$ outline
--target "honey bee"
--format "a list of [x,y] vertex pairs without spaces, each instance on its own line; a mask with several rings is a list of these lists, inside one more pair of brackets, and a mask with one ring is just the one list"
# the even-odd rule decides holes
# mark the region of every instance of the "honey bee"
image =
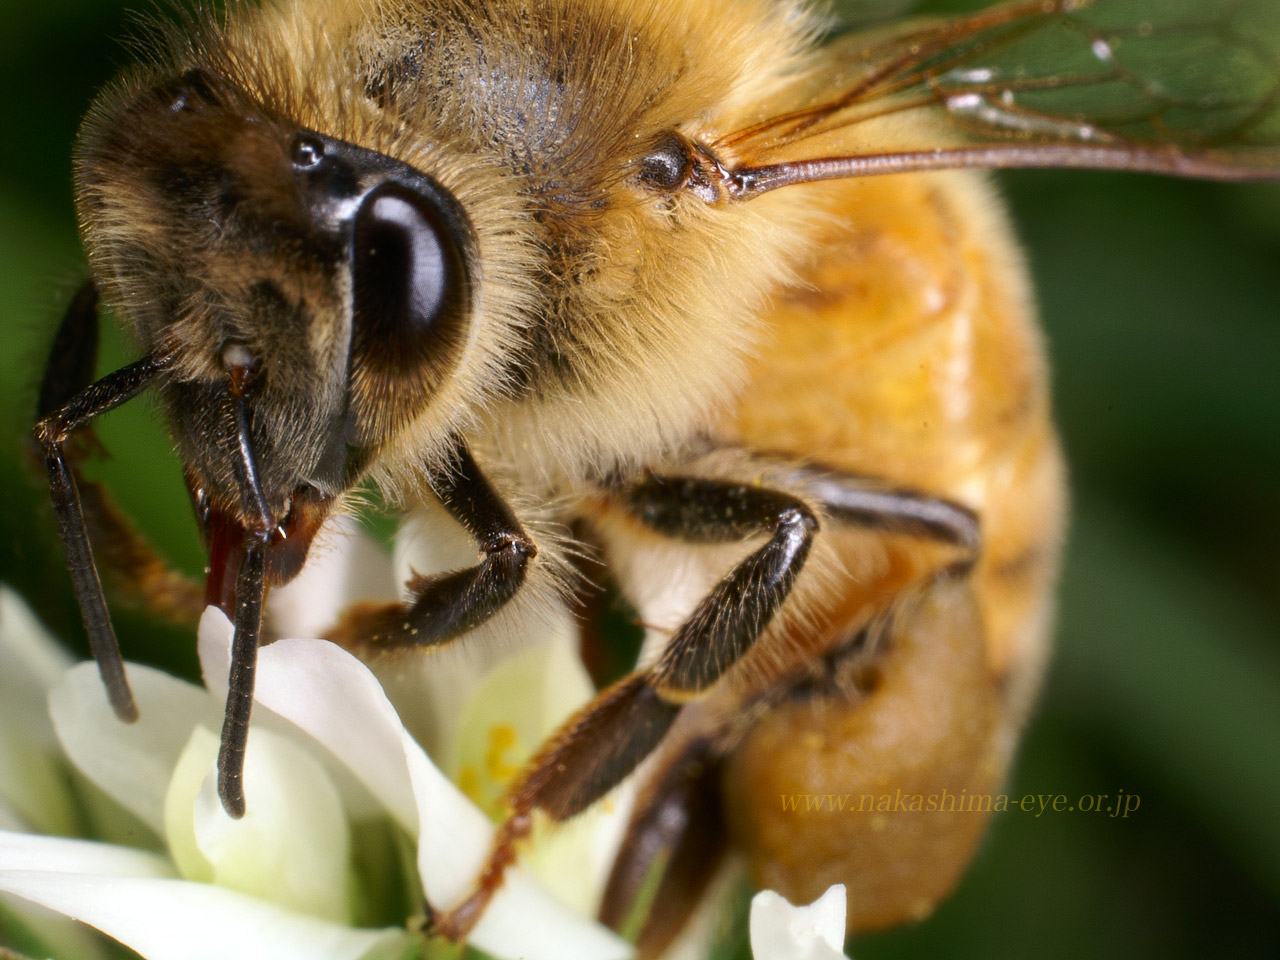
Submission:
[[[799,902],[844,882],[852,932],[922,917],[953,888],[981,839],[987,810],[894,807],[873,818],[780,809],[779,795],[980,796],[998,792],[1042,674],[1065,509],[1062,465],[1026,271],[998,200],[979,168],[1076,167],[1228,180],[1280,180],[1276,8],[1266,1],[1136,5],[1105,0],[1019,0],[954,20],[924,21],[826,39],[815,13],[798,2],[669,0],[492,0],[284,0],[156,28],[151,60],[106,91],[86,119],[76,157],[77,201],[92,277],[65,314],[43,383],[37,433],[84,623],[116,713],[136,715],[93,557],[95,543],[161,606],[191,606],[101,490],[82,483],[68,439],[99,415],[151,390],[168,418],[210,559],[202,600],[223,607],[236,629],[219,771],[219,796],[233,817],[245,811],[241,773],[266,591],[295,577],[318,530],[373,482],[393,505],[433,504],[474,536],[476,566],[412,582],[412,603],[351,608],[329,637],[369,657],[486,640],[582,589],[571,558],[595,550],[651,635],[644,657],[552,737],[510,789],[508,818],[471,896],[431,919],[440,933],[465,940],[538,815],[564,821],[588,808],[644,763],[638,801],[606,890],[601,917],[618,927],[663,863],[638,949],[655,956],[677,935],[731,847],[745,853],[756,881]],[[89,385],[100,297],[131,327],[142,357]]]

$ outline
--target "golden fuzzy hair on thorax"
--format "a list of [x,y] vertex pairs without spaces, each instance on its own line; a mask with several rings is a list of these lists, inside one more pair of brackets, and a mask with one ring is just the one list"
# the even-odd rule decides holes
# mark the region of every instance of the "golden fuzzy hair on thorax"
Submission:
[[[129,170],[95,177],[95,147],[131,100],[163,79],[202,69],[233,87],[274,123],[318,132],[397,159],[435,178],[460,201],[475,228],[474,307],[467,353],[435,403],[407,423],[388,425],[383,474],[393,487],[411,487],[413,467],[441,436],[461,432],[523,471],[552,482],[644,461],[682,443],[736,384],[761,303],[804,247],[805,205],[796,198],[711,210],[689,196],[653,198],[635,185],[639,164],[664,133],[727,129],[752,118],[752,107],[803,73],[816,22],[801,5],[750,0],[712,6],[699,0],[494,2],[453,0],[282,0],[260,4],[235,2],[221,15],[188,15],[157,29],[151,65],[105,95],[88,119],[80,153],[87,246],[105,267],[98,275],[122,276],[120,234],[164,218],[140,207]],[[137,325],[150,295],[133,287],[107,291]],[[210,369],[209,355],[184,365],[192,377]],[[116,214],[102,214],[104,192]]]

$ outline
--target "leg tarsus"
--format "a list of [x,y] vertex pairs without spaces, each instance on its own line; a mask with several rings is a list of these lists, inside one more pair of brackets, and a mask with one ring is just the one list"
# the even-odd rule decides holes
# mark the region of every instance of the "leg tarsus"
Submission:
[[432,475],[432,483],[443,505],[478,541],[484,556],[480,563],[473,567],[427,577],[415,577],[408,585],[415,597],[409,605],[367,605],[348,612],[328,638],[347,648],[381,650],[427,647],[451,642],[491,619],[514,597],[526,581],[531,563],[537,555],[537,546],[525,532],[513,512],[490,483],[464,446],[459,445],[448,463]]

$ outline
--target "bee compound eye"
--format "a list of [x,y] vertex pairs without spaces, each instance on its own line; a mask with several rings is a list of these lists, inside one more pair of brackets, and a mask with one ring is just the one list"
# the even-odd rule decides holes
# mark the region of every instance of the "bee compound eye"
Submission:
[[315,135],[303,133],[296,136],[291,147],[291,158],[295,167],[299,169],[312,169],[319,165],[325,155],[325,146],[323,141]]
[[356,351],[362,361],[395,373],[408,373],[447,354],[455,343],[467,300],[467,280],[464,260],[454,229],[433,198],[404,184],[388,181],[378,186],[364,199],[355,217],[353,239],[353,322]]

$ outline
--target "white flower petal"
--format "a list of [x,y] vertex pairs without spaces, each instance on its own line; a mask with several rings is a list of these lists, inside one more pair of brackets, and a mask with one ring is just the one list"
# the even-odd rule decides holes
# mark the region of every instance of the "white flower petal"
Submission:
[[102,947],[87,930],[75,924],[61,911],[53,910],[36,898],[22,896],[22,878],[30,873],[49,872],[121,873],[127,876],[166,877],[171,876],[171,869],[164,858],[152,854],[91,842],[0,831],[0,903],[14,910],[37,938],[56,956],[74,957],[78,960],[93,960],[103,955]]
[[490,644],[480,651],[473,644],[461,642],[420,654],[413,652],[376,658],[367,666],[374,673],[388,698],[395,707],[402,723],[433,759],[443,759],[451,748],[459,717],[489,667],[497,661]]
[[558,625],[545,641],[534,644],[500,662],[478,683],[454,724],[455,733],[439,758],[439,765],[466,788],[482,807],[488,808],[500,797],[519,768],[568,717],[594,695],[594,688],[577,653],[572,619],[565,610]]
[[[317,640],[280,640],[260,650],[255,695],[260,704],[299,727],[345,764],[406,830],[419,836],[418,867],[428,899],[436,908],[446,909],[466,894],[483,865],[493,837],[493,827],[481,811],[434,766],[420,746],[405,729],[374,675],[354,657],[332,644]],[[512,870],[469,940],[494,956],[539,960],[559,960],[567,956],[604,960],[631,956],[631,947],[606,929],[562,906],[517,869]],[[222,611],[210,608],[201,620],[200,649],[202,666],[211,689],[225,674],[232,628]]]
[[[281,640],[260,649],[254,695],[259,704],[293,724],[326,748],[380,803],[405,830],[416,832],[417,812],[401,746],[402,725],[379,684],[365,666],[337,646],[322,640]],[[199,652],[205,682],[217,696],[225,696],[233,627],[221,610],[210,607],[202,617],[199,630]]]
[[70,655],[55,641],[35,616],[23,598],[8,585],[0,584],[0,693],[4,694],[3,706],[39,707],[43,705],[43,695],[74,662]]
[[164,801],[164,837],[166,846],[180,876],[185,879],[205,883],[213,883],[215,876],[214,866],[201,849],[195,825],[195,805],[209,770],[210,762],[208,748],[212,740],[213,755],[212,762],[216,765],[218,740],[206,727],[198,726],[193,729],[187,745],[175,766]]
[[[68,790],[67,774],[55,749],[43,747],[39,735],[29,735],[20,725],[0,722],[0,803],[22,823],[44,832],[56,834],[73,833],[76,822],[76,812]],[[47,713],[40,708],[43,717]]]
[[245,791],[250,800],[244,817],[235,821],[223,811],[216,788],[217,735],[197,726],[176,768],[165,803],[166,836],[171,854],[185,878],[219,885],[268,900],[291,910],[329,920],[350,920],[350,833],[338,793],[319,762],[296,745],[268,730],[255,729],[249,743],[245,767]]
[[7,586],[0,584],[0,799],[24,824],[48,833],[72,833],[77,816],[66,787],[66,774],[46,707],[47,691],[71,665],[71,657],[49,636],[20,595]]
[[[164,878],[119,875],[113,872],[62,872],[48,868],[0,869],[0,889],[95,926],[150,960],[312,960],[357,960],[383,943],[405,936],[402,930],[359,930],[298,915],[266,902],[214,886]],[[0,863],[4,860],[0,841]]]
[[219,730],[222,722],[222,707],[200,688],[148,667],[129,664],[129,679],[140,710],[140,719],[134,724],[122,723],[113,713],[94,663],[83,663],[73,667],[49,693],[49,708],[59,740],[72,762],[99,787],[159,835],[164,835],[164,797],[174,768],[196,724]]
[[354,518],[343,515],[329,519],[318,533],[309,551],[307,562],[298,576],[288,584],[271,591],[267,603],[267,613],[277,634],[290,637],[318,637],[335,623],[343,610],[357,601],[394,601],[398,599],[390,555],[364,531]]
[[261,900],[218,887],[174,879],[169,861],[157,855],[105,844],[0,832],[0,889],[96,927],[151,960],[266,960],[356,960],[380,945],[406,936],[401,930],[359,930],[302,916]]
[[503,885],[470,935],[468,942],[495,956],[515,960],[626,960],[635,954],[632,945],[598,923],[593,922],[553,899],[522,870],[516,868],[507,871]]
[[48,837],[22,833],[0,832],[0,875],[16,872],[31,872],[100,874],[106,876],[156,878],[172,878],[173,867],[165,857],[145,851],[88,841]]
[[845,960],[842,945],[845,931],[846,897],[845,886],[838,884],[832,886],[817,900],[807,906],[794,906],[774,891],[762,891],[752,898],[749,924],[751,944],[754,960]]
[[[507,870],[504,882],[469,937],[469,942],[496,957],[530,960],[561,960],[567,956],[581,960],[610,960],[632,956],[631,946],[608,930],[559,903],[519,867]],[[468,894],[487,857],[494,831],[489,821],[452,782],[445,778],[406,732],[405,747],[421,822],[417,864],[427,898],[434,908],[447,909]]]

